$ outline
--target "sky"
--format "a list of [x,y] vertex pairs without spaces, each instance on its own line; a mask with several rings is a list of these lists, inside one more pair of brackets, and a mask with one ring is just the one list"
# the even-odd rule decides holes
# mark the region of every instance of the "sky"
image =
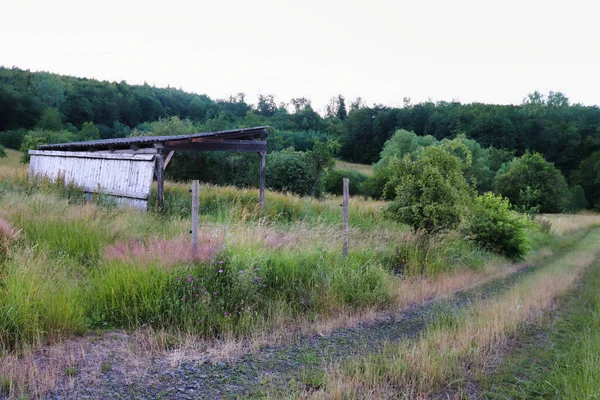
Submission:
[[323,109],[331,97],[341,93],[350,101],[359,96],[369,104],[378,103],[399,107],[407,96],[415,103],[427,100],[519,104],[531,92],[561,91],[574,103],[600,105],[600,27],[597,16],[600,9],[593,0],[518,0],[391,1],[387,0],[339,1],[322,0],[184,1],[179,0],[141,1],[0,0],[0,65],[112,81],[175,87],[219,99],[245,92],[249,103],[255,102],[258,94],[273,94],[277,103],[296,97],[308,97],[316,109]]

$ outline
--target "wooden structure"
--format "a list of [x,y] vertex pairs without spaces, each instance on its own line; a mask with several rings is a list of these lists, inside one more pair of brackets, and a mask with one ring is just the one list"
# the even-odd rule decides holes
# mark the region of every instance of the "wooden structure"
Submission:
[[162,211],[164,202],[164,171],[175,151],[217,151],[254,152],[260,154],[260,200],[261,210],[264,214],[265,163],[267,126],[232,130],[169,136],[142,136],[68,143],[41,145],[35,150],[30,151],[31,158],[29,172],[30,176],[45,175],[54,180],[60,176],[64,177],[66,183],[71,183],[83,188],[84,191],[91,193],[99,192],[115,197],[118,203],[123,203],[146,210],[152,182],[152,175],[156,176],[159,211]]

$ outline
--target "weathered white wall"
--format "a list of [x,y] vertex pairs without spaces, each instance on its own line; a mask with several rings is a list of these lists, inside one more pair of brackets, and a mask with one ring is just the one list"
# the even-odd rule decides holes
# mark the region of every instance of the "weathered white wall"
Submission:
[[65,183],[74,184],[86,191],[92,193],[102,193],[114,196],[117,203],[135,207],[146,211],[152,183],[155,163],[154,154],[119,154],[88,152],[74,152],[31,150],[29,152],[31,157],[29,169],[29,177],[46,175],[50,180],[56,180],[59,176],[64,177]]

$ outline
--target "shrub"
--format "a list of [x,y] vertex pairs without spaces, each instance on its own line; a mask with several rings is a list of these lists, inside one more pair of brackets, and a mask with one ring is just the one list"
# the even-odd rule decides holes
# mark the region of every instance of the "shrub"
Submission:
[[351,195],[361,195],[365,194],[364,183],[367,179],[367,176],[357,171],[351,170],[330,170],[323,176],[323,181],[324,191],[336,195],[342,195],[343,189],[343,178],[348,178],[350,182],[349,190]]
[[[569,205],[570,194],[565,180],[560,171],[551,163],[545,160],[541,154],[528,152],[521,157],[506,164],[499,170],[494,180],[494,191],[508,198],[510,202],[519,208],[540,205],[540,212],[549,213],[565,211]],[[537,204],[531,204],[531,193],[537,193]]]
[[587,207],[587,201],[585,195],[584,190],[581,186],[577,185],[569,188],[570,196],[570,203],[569,201],[568,211],[573,212],[577,212]]
[[388,206],[387,215],[396,221],[408,224],[416,231],[423,230],[427,233],[433,233],[456,228],[468,213],[472,190],[463,176],[463,169],[465,165],[459,158],[449,153],[441,147],[428,147],[418,154],[414,161],[407,155],[401,160],[393,158],[390,162],[390,167],[393,174],[390,180],[386,186],[386,190],[393,190],[396,196],[395,200]]
[[522,216],[511,210],[511,206],[508,200],[489,192],[475,198],[475,202],[473,215],[471,220],[467,227],[467,234],[480,248],[500,254],[512,259],[519,259],[523,257],[528,250],[525,232],[525,222]]
[[304,153],[290,150],[286,150],[281,152],[268,153],[266,162],[268,166],[266,173],[266,184],[271,189],[279,191],[286,191],[302,195],[310,195],[314,178],[306,161]]

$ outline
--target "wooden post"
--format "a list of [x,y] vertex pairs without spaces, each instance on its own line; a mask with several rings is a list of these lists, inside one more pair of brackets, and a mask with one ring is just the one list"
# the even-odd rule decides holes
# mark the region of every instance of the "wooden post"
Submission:
[[194,256],[197,254],[199,244],[198,241],[198,229],[199,207],[199,181],[195,179],[192,183],[192,245]]
[[349,230],[348,222],[349,200],[349,178],[343,178],[343,228],[344,233],[343,242],[343,254],[346,258],[348,255],[348,246],[349,238],[348,240]]
[[156,155],[156,166],[155,170],[157,181],[157,191],[158,207],[159,213],[162,213],[164,208],[164,176],[163,155],[160,153]]
[[266,152],[260,152],[261,161],[260,162],[260,196],[259,200],[261,209],[261,217],[264,217],[265,213],[264,195],[265,195],[265,178],[266,156]]

